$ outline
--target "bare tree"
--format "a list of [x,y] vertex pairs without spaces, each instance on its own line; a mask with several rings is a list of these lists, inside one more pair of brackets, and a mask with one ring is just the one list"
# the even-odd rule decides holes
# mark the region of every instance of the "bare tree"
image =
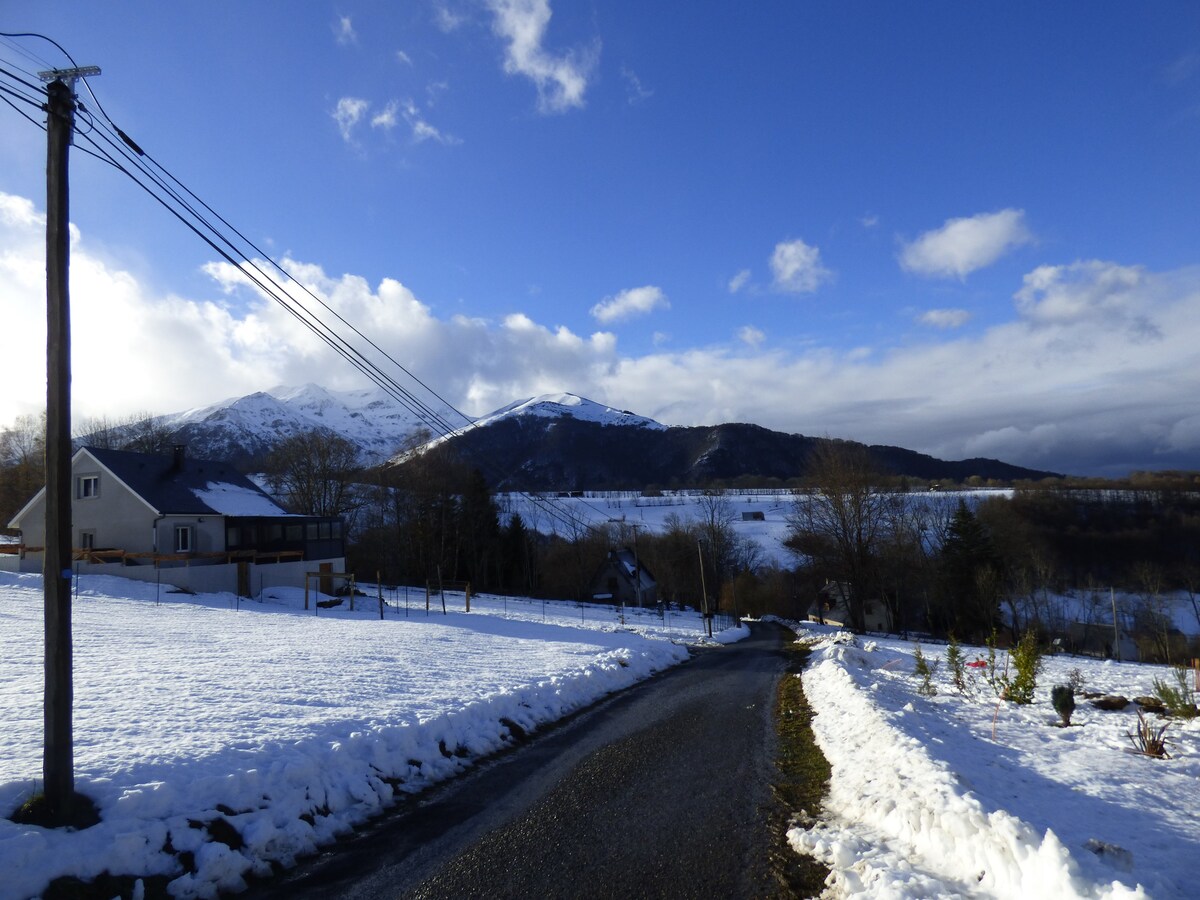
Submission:
[[798,498],[787,518],[792,534],[789,544],[819,562],[838,579],[850,585],[848,604],[850,627],[864,631],[866,602],[879,588],[877,551],[887,532],[893,501],[890,491],[883,488],[884,478],[874,464],[866,447],[855,443],[825,439],[818,444],[809,461],[810,493]]
[[13,425],[0,431],[0,528],[8,523],[45,483],[44,453],[45,443],[45,413],[34,415],[24,415],[17,418]]
[[358,504],[352,487],[360,470],[357,446],[331,431],[311,430],[286,439],[269,455],[267,467],[268,480],[274,491],[283,496],[291,510],[307,515],[330,516],[345,515]]
[[104,415],[85,419],[75,430],[75,443],[105,449],[124,450],[159,455],[169,453],[174,443],[174,431],[165,422],[164,417],[141,412],[114,419]]

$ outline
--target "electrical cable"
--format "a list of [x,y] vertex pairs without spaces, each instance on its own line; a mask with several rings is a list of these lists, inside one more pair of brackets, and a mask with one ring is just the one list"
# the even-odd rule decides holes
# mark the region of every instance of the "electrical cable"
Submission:
[[28,88],[34,92],[36,96],[40,96],[44,90],[43,85],[29,81],[17,75],[5,68],[0,67],[0,73],[2,73],[14,81]]
[[[75,133],[94,149],[77,148],[122,172],[245,277],[259,291],[279,304],[284,310],[439,436],[476,427],[475,422],[457,409],[340,314],[304,283],[295,279],[282,266],[228,222],[113,123],[85,77],[81,77],[102,119],[98,119],[80,102],[79,117],[89,128]],[[286,285],[261,267],[265,262],[291,284],[296,286],[391,365],[395,366],[442,406],[466,422],[466,428],[456,428],[438,410],[396,381],[290,292]],[[595,530],[595,526],[573,511],[545,496],[530,493],[529,497],[560,524],[574,530]],[[143,162],[143,158],[218,220],[260,258],[255,259]],[[46,109],[40,98],[41,88],[0,66],[0,74],[38,92],[39,100],[0,85],[0,90],[40,109]],[[54,45],[75,65],[74,59],[58,43],[43,35],[30,33],[0,33],[0,38],[38,37]],[[28,116],[6,97],[0,98],[44,130],[45,126]],[[486,460],[476,460],[496,476],[495,467]],[[607,518],[587,504],[595,516]]]
[[[400,390],[409,397],[413,396],[390,378],[385,378],[391,384],[385,384],[381,383],[379,378],[375,377],[375,373],[368,371],[364,368],[362,357],[347,344],[346,347],[350,352],[356,354],[354,358],[343,352],[343,348],[339,346],[335,346],[333,341],[325,335],[318,335],[328,344],[353,365],[369,377],[396,399],[427,425],[431,426],[434,431],[440,436],[445,436],[454,430],[449,423],[439,416],[433,416],[438,421],[430,421],[430,417],[423,414],[422,410],[414,409],[411,404],[405,402],[405,398],[397,397],[390,388],[396,388]],[[574,530],[588,530],[592,528],[592,524],[587,522],[572,510],[568,509],[565,505],[556,503],[552,498],[547,498],[534,495],[535,499],[546,507],[546,512],[551,515],[559,522]],[[243,266],[239,264],[218,248],[214,247],[230,262],[236,266],[262,291],[275,299],[287,308],[289,312],[302,321],[308,328],[313,329],[313,325],[303,319],[296,311],[291,308],[278,296],[274,295],[272,291],[268,290],[265,284],[255,276],[250,275]],[[146,172],[147,176],[176,199],[181,205],[188,209],[190,213],[199,219],[203,219],[199,214],[192,206],[184,201],[168,186],[163,185],[161,179],[157,178],[153,173]],[[481,459],[473,450],[467,449],[475,462],[479,464],[481,468],[488,472],[494,477],[505,474],[498,471],[495,466],[485,459]],[[296,302],[295,298],[288,294],[286,290],[252,261],[247,259],[246,262],[254,266],[258,273],[269,280],[271,284],[281,291],[294,303]],[[312,296],[320,302],[322,306],[328,309],[328,306],[321,301],[305,286],[299,282],[295,282],[288,273],[276,264],[276,267],[293,283],[297,284],[307,293]],[[607,520],[607,516],[597,510],[588,502],[583,500],[583,505],[587,507],[599,518]],[[450,404],[426,386],[425,386],[428,391],[436,397],[449,408],[453,409]],[[223,238],[235,252],[239,252],[232,245],[227,238]],[[132,143],[125,136],[121,133],[125,143]],[[206,223],[209,228],[213,228],[215,234],[217,233],[215,228],[210,223]],[[310,311],[304,310],[304,314],[308,316],[313,316]],[[348,326],[357,334],[362,334],[352,326]],[[117,131],[116,126],[110,122],[109,124],[115,132]],[[323,328],[327,327],[322,323],[318,323],[318,327]],[[197,201],[207,208],[209,207],[197,198]],[[189,190],[188,194],[194,197],[197,196]],[[372,368],[377,369],[373,364],[368,363]],[[401,369],[407,373],[407,370],[400,366]],[[119,146],[117,149],[124,153]],[[125,152],[126,157],[132,160]],[[139,163],[138,159],[132,162]],[[346,321],[338,316],[339,320]],[[173,180],[179,181],[172,176]],[[234,229],[235,233],[241,234]],[[342,341],[338,337],[337,341]],[[109,143],[115,143],[110,140]],[[428,406],[424,409],[428,410]],[[496,478],[497,482],[500,478]],[[247,241],[248,244],[252,242]]]
[[[276,300],[289,313],[363,374],[375,382],[420,419],[420,412],[390,390],[391,385],[383,384],[352,349],[342,346],[343,342],[337,335],[326,333],[324,323],[310,321],[311,313],[298,304],[294,307],[277,294],[277,289],[295,303],[293,298],[265,273],[256,267],[250,272],[235,259],[232,253],[220,246],[197,226],[140,180],[89,135],[82,135],[113,165],[129,177],[224,259],[239,269],[260,291]],[[594,530],[595,526],[564,505],[556,502],[556,498],[549,498],[535,494],[530,497],[543,507],[545,512],[560,524],[573,531]],[[468,450],[478,463],[495,477],[497,470],[489,461],[479,459],[474,452]],[[96,130],[113,148],[121,152],[120,146],[110,137]],[[593,508],[598,517],[607,518]],[[448,431],[439,428],[443,437]],[[163,188],[170,195],[170,188]],[[438,423],[425,422],[429,426]],[[153,173],[147,175],[153,180]]]
[[0,97],[0,100],[12,107],[15,111],[24,117],[36,126],[40,128],[44,131],[46,127],[45,125],[26,113],[10,100],[6,97]]
[[[57,49],[71,62],[72,66],[78,68],[77,64],[71,55],[62,46],[52,39],[45,35],[38,33],[10,33],[0,32],[0,37],[13,39],[12,38],[30,37],[42,39],[53,45]],[[40,61],[40,58],[23,51],[18,51],[36,61]]]

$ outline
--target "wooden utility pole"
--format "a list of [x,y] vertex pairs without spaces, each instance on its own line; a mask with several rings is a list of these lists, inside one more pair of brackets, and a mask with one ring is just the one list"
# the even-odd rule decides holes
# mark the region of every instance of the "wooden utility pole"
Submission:
[[43,781],[49,815],[63,823],[70,821],[74,803],[73,742],[73,677],[71,615],[71,497],[69,254],[69,199],[68,154],[74,128],[74,80],[81,75],[100,74],[96,67],[38,73],[47,84],[47,347],[47,414],[45,452],[46,485],[44,575],[45,673]]

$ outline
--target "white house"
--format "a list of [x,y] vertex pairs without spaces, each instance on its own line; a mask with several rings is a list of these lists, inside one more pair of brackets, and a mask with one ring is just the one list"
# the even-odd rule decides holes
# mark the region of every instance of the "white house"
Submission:
[[[170,456],[85,447],[72,456],[72,543],[78,572],[103,572],[147,580],[157,580],[195,590],[234,590],[245,595],[265,580],[256,569],[271,566],[270,584],[304,584],[304,572],[341,572],[345,569],[342,519],[289,515],[253,482],[224,461],[190,459],[181,445]],[[16,568],[22,571],[40,571],[45,534],[45,488],[41,489],[8,525],[21,531],[21,550]]]

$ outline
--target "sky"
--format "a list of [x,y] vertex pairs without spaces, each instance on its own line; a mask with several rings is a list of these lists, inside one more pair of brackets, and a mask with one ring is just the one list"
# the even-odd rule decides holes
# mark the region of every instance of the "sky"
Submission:
[[[619,0],[415,0],[393,3],[125,3],[121,5],[8,1],[0,5],[0,31],[47,34],[79,63],[103,69],[87,82],[110,119],[207,204],[441,396],[473,416],[539,393],[568,391],[675,426],[745,421],[780,430],[902,446],[950,459],[984,456],[1063,473],[1121,475],[1140,468],[1200,468],[1200,224],[1200,7],[1191,2],[1087,3],[698,2],[679,8]],[[281,385],[364,386],[361,374],[331,354],[120,172],[82,152],[71,158],[73,395],[76,418],[174,412]],[[0,106],[0,293],[8,326],[0,424],[44,406],[44,132],[9,106]],[[22,77],[69,62],[51,43],[35,38],[0,38],[0,66]]]

